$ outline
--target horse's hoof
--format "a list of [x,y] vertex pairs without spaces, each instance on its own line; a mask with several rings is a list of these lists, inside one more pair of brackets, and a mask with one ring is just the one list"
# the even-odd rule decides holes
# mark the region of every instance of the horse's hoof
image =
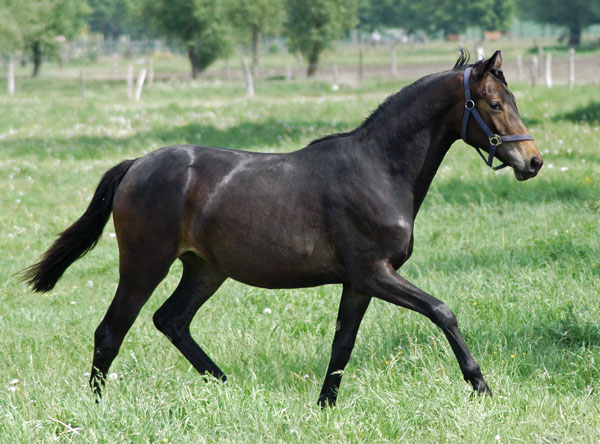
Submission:
[[476,384],[473,384],[474,388],[474,390],[472,394],[472,396],[486,396],[492,398],[493,396],[492,392],[484,381],[483,381]]

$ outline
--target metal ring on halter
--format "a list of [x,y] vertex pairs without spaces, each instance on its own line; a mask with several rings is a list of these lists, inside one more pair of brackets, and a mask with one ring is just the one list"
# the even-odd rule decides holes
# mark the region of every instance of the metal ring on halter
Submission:
[[489,141],[491,145],[496,147],[503,143],[502,142],[501,136],[497,135],[498,134],[494,134],[490,136],[489,137]]
[[465,102],[465,109],[470,110],[474,109],[475,105],[475,102],[472,100],[470,99]]

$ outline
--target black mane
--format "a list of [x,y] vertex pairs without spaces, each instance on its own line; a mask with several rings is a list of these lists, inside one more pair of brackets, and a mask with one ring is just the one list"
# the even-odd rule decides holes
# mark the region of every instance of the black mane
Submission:
[[452,67],[452,71],[459,71],[473,65],[469,65],[470,55],[469,51],[465,48],[462,47],[458,49],[459,55],[458,53],[458,58],[453,68]]
[[[396,93],[389,96],[372,112],[366,117],[360,126],[350,131],[337,133],[325,136],[311,141],[308,146],[333,139],[348,136],[353,134],[360,129],[366,127],[376,119],[391,103],[401,99],[409,99],[416,94],[418,94],[422,84],[432,79],[437,74],[434,74],[424,77],[406,86]],[[469,64],[470,58],[470,52],[465,48],[462,47],[458,49],[458,57],[456,62],[451,71],[460,71],[470,67],[477,67],[486,61],[481,59],[473,64]],[[501,69],[494,69],[489,71],[503,83],[507,85],[505,78]]]
[[[469,51],[465,48],[462,47],[458,49],[459,54],[458,58],[452,70],[453,71],[460,71],[465,69],[471,66],[476,67],[482,64],[485,60],[480,60],[473,64],[469,64],[470,56]],[[502,70],[494,68],[489,71],[495,76],[495,77],[505,85],[507,85],[507,83]]]

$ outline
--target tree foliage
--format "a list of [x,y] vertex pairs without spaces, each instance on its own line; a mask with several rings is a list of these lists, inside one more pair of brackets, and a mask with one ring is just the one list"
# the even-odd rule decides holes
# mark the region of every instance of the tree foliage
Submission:
[[23,33],[20,25],[23,20],[20,13],[22,10],[17,7],[17,0],[0,0],[0,52],[11,52],[21,48],[23,44]]
[[470,26],[478,26],[486,30],[506,30],[510,26],[514,13],[514,0],[485,0],[467,1],[445,0],[422,0],[417,2],[410,0],[361,0],[360,11],[360,20],[363,28],[368,27],[373,28],[380,25],[403,28],[410,32],[421,30],[428,32],[442,31],[447,34],[456,34],[464,31]]
[[91,32],[101,32],[105,39],[110,41],[115,40],[121,35],[127,35],[137,37],[143,35],[147,31],[147,27],[139,15],[140,0],[88,0],[91,11],[88,22]]
[[542,23],[546,23],[565,26],[569,32],[568,44],[571,46],[579,46],[581,42],[581,35],[584,29],[593,24],[600,23],[600,0],[572,0],[568,2],[560,0],[526,0],[523,10],[523,14],[526,18],[530,18]]
[[145,0],[142,11],[143,15],[149,19],[157,31],[164,36],[179,42],[185,47],[192,67],[192,76],[195,77],[218,58],[226,53],[229,47],[229,38],[230,30],[227,25],[223,4],[218,0]]
[[357,0],[305,0],[301,1],[287,0],[288,19],[286,32],[289,38],[290,49],[294,51],[300,51],[307,59],[309,63],[307,75],[311,76],[316,70],[320,55],[330,44],[332,40],[343,37],[357,23]]

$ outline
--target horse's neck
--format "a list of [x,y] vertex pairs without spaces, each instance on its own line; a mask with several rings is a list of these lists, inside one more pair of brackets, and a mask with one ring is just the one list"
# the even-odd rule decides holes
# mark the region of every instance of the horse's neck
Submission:
[[[403,188],[413,193],[413,208],[415,216],[447,151],[457,138],[456,132],[448,124],[448,115],[459,99],[452,94],[448,93],[435,95],[427,90],[421,95],[414,95],[406,101],[400,100],[388,104],[379,118],[372,122],[369,128],[365,128],[372,136],[376,150],[384,161],[393,181]],[[377,135],[378,127],[386,136]]]

